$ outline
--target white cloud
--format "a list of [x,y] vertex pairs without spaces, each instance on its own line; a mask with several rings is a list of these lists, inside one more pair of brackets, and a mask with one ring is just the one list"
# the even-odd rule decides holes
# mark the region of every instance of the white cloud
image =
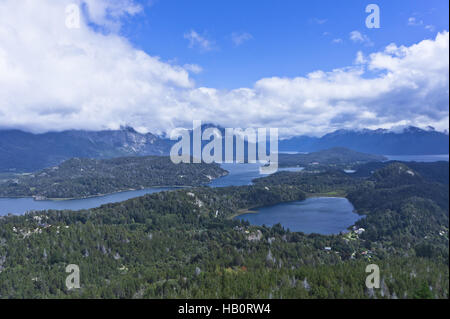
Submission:
[[332,42],[332,43],[339,44],[343,43],[343,40],[340,38],[335,38],[337,39],[333,39]]
[[[252,87],[226,90],[196,86],[188,73],[201,70],[198,66],[189,65],[179,66],[168,63],[135,48],[116,32],[100,33],[88,27],[84,18],[79,29],[65,28],[65,6],[75,0],[21,0],[2,0],[0,4],[0,127],[18,128],[40,132],[49,130],[117,128],[125,124],[155,132],[164,132],[178,126],[190,127],[193,119],[216,123],[226,127],[279,127],[281,135],[304,134],[321,134],[339,128],[388,127],[396,125],[431,125],[441,130],[448,129],[449,111],[449,32],[441,32],[433,39],[425,40],[409,47],[392,44],[383,51],[366,55],[355,55],[357,64],[326,72],[321,70],[294,78],[273,77],[260,79]],[[99,13],[105,18],[104,25],[116,19]],[[127,8],[114,7],[127,16]]]
[[[44,1],[24,0],[19,3],[15,1],[0,1],[0,126],[29,128],[35,130],[75,128],[88,128],[115,127],[125,120],[132,122],[142,114],[155,112],[157,108],[173,104],[177,91],[193,87],[193,82],[185,69],[162,62],[158,57],[149,56],[145,52],[135,49],[123,38],[114,33],[104,34],[92,31],[83,19],[80,29],[70,29],[65,26],[65,6],[73,1]],[[169,116],[161,110],[161,116]]]
[[212,43],[209,40],[202,36],[194,30],[192,30],[189,32],[184,34],[184,38],[188,40],[189,42],[189,48],[193,48],[197,47],[204,51],[209,51],[213,49]]
[[203,70],[204,69],[200,66],[195,64],[186,64],[183,66],[185,70],[189,71],[195,74],[201,73]]
[[425,25],[423,20],[418,20],[414,17],[409,17],[408,20],[408,26],[416,27],[418,26],[422,26],[427,30],[431,32],[434,32],[435,30],[435,26],[427,24],[428,25]]
[[87,11],[89,21],[103,28],[108,31],[118,31],[121,26],[121,19],[128,15],[128,16],[132,16],[142,11],[142,6],[139,5],[133,2],[133,0],[85,0],[83,1],[86,5]]
[[368,36],[356,30],[351,32],[350,33],[350,40],[351,40],[356,43],[361,43],[366,45],[367,46],[373,46],[373,43]]
[[253,37],[250,33],[244,32],[235,32],[231,34],[231,38],[235,46],[239,46],[245,42],[246,42],[249,40],[253,39]]

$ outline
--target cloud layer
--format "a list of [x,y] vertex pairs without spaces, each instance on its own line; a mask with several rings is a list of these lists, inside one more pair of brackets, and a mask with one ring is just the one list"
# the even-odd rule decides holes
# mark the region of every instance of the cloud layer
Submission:
[[[192,125],[192,119],[216,123],[226,127],[279,127],[281,135],[306,134],[322,134],[338,128],[388,127],[402,125],[434,126],[438,129],[448,129],[449,111],[449,35],[447,31],[409,47],[390,45],[383,51],[364,56],[358,52],[354,65],[326,72],[319,70],[310,74],[293,78],[264,78],[256,82],[253,87],[224,90],[196,86],[189,73],[201,72],[201,67],[191,65],[179,66],[170,64],[135,48],[117,33],[122,18],[139,12],[140,8],[131,1],[91,0],[39,0],[0,0],[0,128],[19,128],[37,132],[52,130],[117,128],[121,125],[131,125],[142,131],[167,132],[175,127]],[[82,9],[80,29],[66,28],[66,5],[76,2]]]

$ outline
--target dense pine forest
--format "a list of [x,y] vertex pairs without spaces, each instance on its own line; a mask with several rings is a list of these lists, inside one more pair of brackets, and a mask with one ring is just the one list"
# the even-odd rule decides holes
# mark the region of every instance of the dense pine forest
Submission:
[[[89,210],[33,212],[22,216],[9,216],[0,218],[0,298],[281,298],[448,298],[449,281],[448,230],[448,183],[442,183],[402,163],[389,163],[366,177],[346,174],[332,170],[316,174],[305,172],[281,172],[254,181],[254,185],[222,188],[197,187],[153,194]],[[364,215],[349,232],[329,236],[291,232],[277,225],[270,228],[253,226],[232,218],[246,209],[303,199],[325,193],[346,196],[354,205],[357,213]],[[65,267],[69,264],[80,265],[81,289],[67,290]],[[382,282],[380,289],[368,289],[365,284],[367,264],[378,264]]]
[[381,155],[377,155],[358,152],[344,147],[334,147],[332,148],[304,154],[297,154],[281,153],[278,157],[278,165],[281,167],[294,167],[296,166],[303,167],[308,170],[313,170],[322,169],[330,167],[339,168],[350,168],[356,165],[360,165],[366,163],[377,163],[388,159]]
[[228,173],[216,164],[204,164],[192,165],[181,163],[177,165],[172,162],[169,157],[153,156],[145,157],[126,157],[110,159],[94,159],[76,158],[68,160],[57,166],[29,174],[21,174],[5,180],[0,185],[0,197],[29,197],[33,196],[40,199],[50,198],[54,199],[77,198],[107,194],[124,190],[139,189],[157,186],[198,186],[207,183],[216,178],[223,176]]

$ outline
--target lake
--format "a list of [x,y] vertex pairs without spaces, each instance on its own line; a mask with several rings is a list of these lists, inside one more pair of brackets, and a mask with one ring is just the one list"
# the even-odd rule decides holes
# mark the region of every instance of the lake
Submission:
[[444,154],[440,155],[383,155],[390,160],[409,162],[411,161],[420,162],[428,162],[445,161],[449,161],[449,154]]
[[[49,210],[47,209],[60,210],[66,209],[73,210],[78,210],[98,207],[104,204],[123,201],[128,199],[162,191],[172,190],[175,188],[149,188],[142,190],[128,191],[102,196],[82,199],[55,201],[46,200],[44,201],[36,201],[32,198],[0,198],[0,216],[10,213],[15,214],[22,214],[28,211],[35,210]],[[221,164],[221,167],[230,172],[228,175],[217,179],[208,184],[211,187],[219,187],[236,186],[251,185],[253,179],[261,177],[268,176],[259,173],[259,168],[261,164],[257,163],[253,164],[249,163],[243,164],[229,163],[231,164]],[[386,156],[391,160],[414,161],[424,161],[426,162],[444,160],[448,161],[449,155],[415,155],[413,156]],[[278,171],[302,171],[303,167],[294,167],[292,168],[279,168]]]
[[353,205],[345,198],[327,197],[318,197],[314,198],[309,198],[303,201],[299,201],[279,204],[260,208],[256,210],[256,213],[250,213],[237,216],[236,219],[248,221],[250,224],[260,226],[264,225],[268,226],[272,226],[279,223],[285,228],[289,229],[294,232],[302,232],[307,234],[316,233],[325,235],[338,234],[341,232],[346,232],[348,227],[353,225],[356,221],[365,216],[355,214]]
[[250,185],[253,179],[264,176],[259,173],[260,164],[256,164],[248,163],[244,164],[226,163],[219,165],[230,173],[223,177],[214,180],[208,185],[211,187],[218,187],[237,186]]
[[[16,214],[23,214],[28,211],[37,210],[78,210],[98,207],[104,204],[119,202],[129,199],[157,192],[172,190],[177,188],[149,188],[147,189],[121,192],[107,195],[82,199],[53,201],[51,200],[37,201],[32,198],[0,198],[0,217],[9,213]],[[252,184],[252,180],[256,178],[266,176],[259,173],[260,164],[238,164],[232,163],[230,164],[221,164],[222,168],[226,169],[229,173],[228,175],[214,180],[208,185],[211,187],[239,186]],[[303,168],[284,168],[279,170],[285,170],[298,171]]]
[[7,213],[18,214],[22,214],[28,211],[35,210],[78,210],[98,207],[104,204],[124,201],[128,199],[145,195],[157,192],[172,190],[176,188],[149,188],[147,189],[121,192],[102,196],[80,199],[55,201],[49,200],[37,201],[32,198],[0,198],[0,217],[9,214]]
[[[259,168],[262,164],[254,163],[256,164],[249,163],[241,164],[231,163],[227,164],[226,163],[219,165],[230,173],[226,176],[222,177],[212,181],[209,185],[211,187],[219,187],[236,186],[251,185],[253,179],[268,176],[259,173]],[[293,167],[289,168],[278,168],[278,171],[300,171],[304,169],[301,167]]]

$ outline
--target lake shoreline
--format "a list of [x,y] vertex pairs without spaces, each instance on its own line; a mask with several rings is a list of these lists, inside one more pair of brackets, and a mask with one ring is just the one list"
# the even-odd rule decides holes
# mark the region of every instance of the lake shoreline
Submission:
[[167,186],[163,185],[165,186],[152,186],[139,189],[127,189],[111,192],[109,193],[92,195],[80,197],[62,198],[50,198],[36,199],[37,196],[0,196],[0,199],[33,199],[38,202],[49,201],[57,202],[75,200],[80,200],[84,199],[95,198],[111,195],[133,191],[137,191],[144,190],[159,188],[175,188],[175,189],[179,188],[179,189],[195,187],[193,186]]
[[22,196],[4,196],[0,195],[0,199],[26,199],[31,198],[37,201],[50,201],[57,202],[61,201],[80,200],[100,197],[122,193],[132,191],[136,191],[149,189],[162,188],[170,188],[179,189],[195,187],[207,186],[215,180],[228,176],[230,172],[225,169],[223,174],[215,178],[210,178],[210,181],[199,185],[175,185],[177,186],[169,185],[158,185],[146,186],[139,189],[132,188],[124,189],[102,194],[98,194],[78,197],[56,198],[48,198],[40,195]]
[[284,202],[276,203],[272,205],[257,206],[239,209],[238,208],[237,212],[228,217],[228,219],[233,219],[239,216],[246,214],[255,214],[259,213],[259,209],[266,207],[274,206],[283,203],[289,203],[303,201],[310,198],[345,198],[348,200],[346,196],[347,194],[343,192],[338,190],[339,191],[335,191],[326,193],[306,193],[305,191],[306,198],[303,200],[296,200]]
[[100,197],[133,191],[145,190],[150,189],[161,188],[165,188],[182,189],[195,187],[206,186],[211,182],[222,177],[228,176],[229,172],[225,174],[216,178],[211,179],[211,181],[207,183],[200,185],[196,186],[188,185],[175,185],[177,186],[169,185],[158,185],[148,186],[138,189],[130,188],[102,194],[98,194],[86,196],[79,197],[57,198],[49,198],[43,197],[39,195],[25,196],[1,196],[0,194],[0,199],[17,199],[26,198],[24,199],[31,198],[37,201],[52,201],[57,202],[61,201],[78,200]]
[[349,232],[351,227],[359,220],[365,217],[356,212],[352,203],[346,198],[342,196],[331,196],[323,197],[322,194],[313,194],[316,196],[311,196],[303,200],[284,202],[272,205],[263,206],[259,208],[243,209],[238,210],[231,218],[250,223],[253,226],[264,226],[271,227],[276,224],[280,224],[286,229],[290,229],[291,232],[302,232],[306,234],[337,235],[343,233]]

